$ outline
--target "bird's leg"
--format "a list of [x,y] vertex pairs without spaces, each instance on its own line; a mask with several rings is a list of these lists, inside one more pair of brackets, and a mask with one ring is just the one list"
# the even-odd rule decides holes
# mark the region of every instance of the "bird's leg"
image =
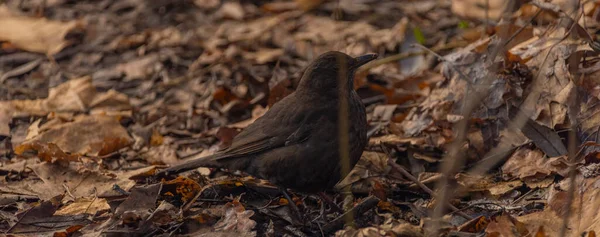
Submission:
[[283,195],[288,201],[288,204],[290,208],[295,214],[298,219],[299,220],[303,220],[301,213],[297,206],[293,200],[289,195],[285,188],[281,188],[281,187],[279,188]]
[[328,203],[333,210],[341,214],[342,214],[345,212],[336,204],[335,203],[325,192],[319,192],[319,195],[322,200]]

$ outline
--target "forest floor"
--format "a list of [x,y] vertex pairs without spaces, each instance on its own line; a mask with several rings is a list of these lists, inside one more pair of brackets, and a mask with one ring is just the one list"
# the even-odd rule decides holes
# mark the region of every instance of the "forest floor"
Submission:
[[[372,0],[321,1],[317,0],[277,1],[216,0],[126,1],[8,0],[0,4],[0,232],[11,236],[151,236],[155,235],[226,236],[481,236],[595,236],[594,230],[600,230],[600,105],[600,64],[596,34],[600,17],[600,4],[594,1],[528,1],[516,7],[497,1],[463,0],[376,1]],[[355,56],[376,52],[380,58],[362,67],[356,74],[354,86],[367,108],[370,139],[361,159],[350,174],[328,193],[346,213],[338,213],[316,195],[289,190],[305,221],[300,225],[277,187],[240,172],[200,168],[173,179],[155,179],[153,173],[183,160],[209,155],[229,145],[233,137],[296,88],[306,65],[320,54],[334,49]]]

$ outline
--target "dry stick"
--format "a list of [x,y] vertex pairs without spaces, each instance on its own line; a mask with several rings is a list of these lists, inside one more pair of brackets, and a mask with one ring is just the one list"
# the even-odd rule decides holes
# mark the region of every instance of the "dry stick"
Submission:
[[[444,160],[447,160],[442,164],[443,178],[438,183],[439,189],[436,198],[443,199],[447,199],[447,188],[448,182],[445,177],[454,170],[458,163],[462,162],[456,158],[463,158],[458,156],[459,145],[464,139],[465,134],[461,133],[467,126],[467,117],[475,106],[470,106],[467,108],[466,104],[463,104],[463,114],[464,118],[457,126],[457,131],[459,131],[456,142],[450,147],[450,151]],[[481,172],[481,173],[485,172],[505,156],[500,155],[493,157],[495,161],[488,163],[481,163],[481,165],[475,167],[475,171]],[[529,24],[522,27],[509,38],[502,46],[506,45],[511,41],[526,27],[533,22],[533,21],[539,14],[539,12],[530,19]],[[511,150],[511,149],[505,141],[502,147],[503,141],[501,144],[490,152],[494,151],[506,153]],[[525,123],[527,118],[520,110],[516,117],[521,117],[520,122],[521,123],[513,124],[513,127],[522,127]],[[443,208],[436,208],[434,214],[434,219],[442,217]],[[494,49],[488,58],[489,59],[493,60],[501,48],[499,46]],[[484,94],[480,92],[476,94],[476,98],[469,99],[475,104],[478,100],[483,98]],[[435,222],[434,230],[437,231],[439,228],[439,223]],[[491,79],[491,76],[487,75],[485,82]],[[456,67],[453,67],[454,70],[462,74]],[[450,163],[447,159],[454,161],[454,163]],[[455,66],[451,63],[449,63],[450,66]],[[437,203],[443,203],[442,201]]]
[[[452,196],[448,194],[448,177],[458,169],[464,162],[464,156],[459,155],[462,142],[466,139],[466,132],[468,125],[468,118],[472,112],[487,94],[485,90],[475,90],[475,93],[468,101],[466,92],[463,99],[462,111],[463,119],[456,125],[457,137],[449,149],[448,153],[443,160],[441,168],[442,174],[442,178],[437,183],[437,195],[433,195],[438,201],[438,206],[434,209],[433,218],[435,220],[440,219],[444,212],[444,207],[439,205],[446,204],[447,200]],[[446,61],[446,62],[453,70],[459,74],[461,78],[469,84],[468,77],[451,62]],[[501,47],[498,45],[492,52],[489,58],[493,60]],[[481,84],[488,84],[493,78],[490,74],[486,75],[486,76]],[[434,222],[433,230],[436,232],[440,229],[439,222]],[[436,55],[440,60],[444,61],[446,60],[436,53],[422,46],[420,46]],[[437,235],[439,233],[433,233],[433,235]]]
[[17,222],[4,232],[6,234],[12,232],[12,231],[16,226],[20,224],[23,219],[27,216],[29,212],[35,208],[36,207],[32,207],[30,208],[21,216],[22,217],[18,219]]
[[543,9],[538,9],[538,11],[532,16],[528,22],[528,24],[524,26],[519,28],[515,33],[508,38],[504,45],[505,46],[506,46],[519,34],[528,26],[533,23],[534,20],[541,14],[542,10]]
[[[347,81],[348,77],[346,68],[348,64],[345,60],[345,58],[339,57],[337,62],[341,65],[338,76],[338,82],[340,86],[338,87],[339,99],[338,121],[339,155],[340,155],[341,177],[349,173],[351,169],[350,162],[349,125],[349,103],[347,99],[350,95],[348,94],[350,89]],[[348,215],[344,215],[345,222],[349,224],[353,223],[354,217],[351,211]],[[345,198],[352,194],[350,186],[345,186],[343,192],[344,190]]]
[[84,212],[84,214],[88,212],[88,211],[92,205],[97,199],[98,197],[96,191],[94,194],[94,197],[90,203],[86,208]]
[[32,70],[39,66],[43,59],[39,58],[32,61],[28,63],[21,65],[18,67],[14,69],[7,72],[0,76],[0,84],[1,84],[7,79],[11,77],[18,76],[27,73]]
[[[561,226],[560,235],[558,235],[562,237],[566,236],[566,232],[567,230],[569,217],[571,214],[572,210],[571,206],[574,200],[575,186],[576,173],[575,164],[571,164],[569,167],[569,187],[567,195],[567,199],[565,203],[566,210],[563,216],[563,221]],[[576,135],[574,131],[570,131],[569,134],[569,161],[575,161]]]
[[[371,69],[381,65],[415,56],[427,54],[427,51],[421,51],[419,52],[408,52],[391,55],[387,57],[381,59],[375,60],[363,66],[358,69],[357,74],[363,73]],[[435,46],[430,49],[433,51],[439,51],[456,48],[457,47],[463,47],[469,44],[467,41],[454,41],[444,45]]]
[[63,183],[62,185],[65,190],[66,193],[74,200],[76,200],[75,196],[72,194],[69,188],[66,184]]
[[[491,202],[484,202],[480,203],[474,203],[467,206],[457,211],[462,211],[478,206],[486,205],[490,205],[499,207],[500,210],[504,211],[506,208],[503,206],[499,204]],[[450,214],[457,212],[455,211]],[[488,210],[492,208],[487,208]]]
[[351,218],[356,215],[359,215],[374,207],[379,203],[379,199],[374,196],[369,196],[360,203],[342,215],[338,217],[323,227],[323,233],[327,234],[341,228],[341,227],[347,219]]
[[[504,157],[504,155],[499,155],[495,156],[491,156],[488,162],[479,163],[479,164],[471,169],[468,173],[475,177],[482,175],[486,172]],[[529,116],[522,110],[519,109],[517,113],[513,119],[508,122],[508,129],[513,131],[517,131],[524,126],[527,121]],[[500,144],[488,152],[488,154],[496,154],[502,152],[509,152],[511,149],[510,145],[503,138],[500,142]],[[566,39],[566,35],[565,37],[552,46],[550,48],[546,54],[540,68],[542,68],[543,68],[547,61],[549,55],[553,48],[559,43]],[[532,91],[527,97],[537,97],[540,93],[540,89],[534,87]],[[535,81],[539,80],[541,73],[541,69],[540,69],[534,78],[534,82]]]
[[[471,169],[468,173],[472,176],[476,177],[486,172],[494,165],[501,160],[502,156],[496,156],[491,159],[486,163],[481,163],[475,167]],[[520,110],[517,113],[511,122],[510,120],[508,125],[509,129],[515,129],[522,128],[525,124],[528,118],[524,111]],[[542,71],[550,53],[554,48],[559,43],[565,40],[568,36],[572,30],[576,23],[574,20],[567,34],[559,41],[550,47],[541,65],[540,69],[533,80],[539,80]],[[502,150],[502,147],[507,147],[509,146],[505,140],[503,139],[497,147],[491,150],[488,154],[492,153],[496,150],[497,151]],[[539,96],[540,90],[535,87],[529,96]],[[564,226],[568,220],[564,219],[563,226],[566,232],[566,227]],[[567,203],[570,207],[572,201],[572,197]],[[571,182],[575,182],[572,178]],[[563,232],[561,236],[565,236]],[[570,176],[573,175],[570,171]],[[573,187],[574,185],[570,186]],[[573,129],[570,130],[573,131]]]
[[[464,156],[459,155],[462,142],[466,139],[466,133],[468,126],[468,118],[479,103],[481,101],[487,96],[486,90],[475,90],[475,95],[471,97],[468,101],[466,99],[469,93],[465,93],[463,100],[462,111],[463,119],[456,125],[457,137],[454,142],[449,148],[449,152],[444,159],[441,167],[442,177],[437,184],[438,190],[435,198],[439,200],[438,205],[443,205],[452,196],[448,192],[448,179],[449,175],[455,172],[464,162]],[[492,48],[491,52],[488,56],[487,60],[494,60],[501,49],[503,48],[504,44],[499,44],[494,48]],[[440,219],[444,212],[444,206],[438,206],[434,211],[433,219],[435,220]],[[465,80],[469,84],[468,78],[451,62],[446,63]],[[480,84],[482,85],[489,84],[490,81],[494,79],[492,74],[488,73]],[[436,221],[433,227],[434,232],[433,235],[437,235],[440,228],[440,223]],[[439,56],[442,61],[444,58]]]
[[187,203],[181,208],[182,212],[185,212],[191,208],[191,207],[199,198],[206,189],[214,187],[211,185],[205,185],[205,186],[201,188],[195,196]]
[[[390,159],[388,159],[388,164],[394,169],[403,175],[416,184],[427,193],[433,197],[435,194],[432,190],[421,182],[415,177],[407,171],[401,166],[396,163]],[[472,218],[472,217],[463,212],[458,208],[448,202],[447,205],[455,212],[459,215],[467,220],[473,219]]]
[[[577,154],[575,153],[576,147],[576,142],[577,138],[574,130],[575,128],[573,123],[569,123],[571,124],[571,129],[569,133],[569,141],[568,148],[569,158],[568,160],[572,163],[569,167],[569,187],[567,195],[567,199],[565,205],[566,210],[563,217],[563,221],[560,232],[560,236],[562,237],[566,236],[567,228],[568,228],[569,218],[572,212],[572,204],[574,199],[575,193],[576,166],[577,162],[576,160]],[[578,9],[581,9],[581,15],[579,15],[578,19],[584,15],[583,3],[582,5],[580,1],[579,4]],[[582,72],[580,82],[586,74]],[[572,27],[574,27],[576,21],[574,19]],[[571,100],[578,97],[575,96],[571,96]],[[584,23],[585,25],[585,17],[583,17]],[[575,89],[575,94],[577,95],[577,91]]]

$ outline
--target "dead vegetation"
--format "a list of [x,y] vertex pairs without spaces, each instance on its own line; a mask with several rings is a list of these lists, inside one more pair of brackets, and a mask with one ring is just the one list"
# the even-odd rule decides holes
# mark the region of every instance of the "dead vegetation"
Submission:
[[[599,107],[599,44],[596,40],[600,11],[597,1],[499,1],[456,0],[394,1],[345,0],[337,1],[236,1],[230,0],[118,1],[6,0],[0,6],[0,229],[5,235],[91,236],[104,235],[287,236],[475,236],[483,233],[492,236],[593,236],[600,227]],[[274,186],[241,173],[202,168],[172,180],[157,180],[152,177],[156,171],[190,157],[208,155],[228,145],[234,136],[296,87],[304,67],[316,56],[334,49],[354,56],[377,52],[381,57],[358,72],[354,85],[367,108],[371,138],[360,162],[331,195],[347,212],[340,216],[314,196],[293,192],[292,198],[308,220],[304,226],[294,225],[287,201]],[[353,199],[343,194],[350,189]]]

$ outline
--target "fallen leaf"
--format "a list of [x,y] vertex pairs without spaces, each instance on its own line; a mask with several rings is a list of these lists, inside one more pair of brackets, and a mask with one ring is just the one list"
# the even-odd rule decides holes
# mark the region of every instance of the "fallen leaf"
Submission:
[[254,211],[250,210],[246,210],[238,201],[232,201],[234,202],[227,203],[225,207],[225,214],[214,226],[215,231],[234,231],[238,232],[242,235],[246,235],[255,233],[251,230],[256,226],[256,222],[249,218],[254,215]]
[[91,198],[83,197],[75,200],[75,201],[63,206],[53,214],[59,216],[66,216],[73,215],[86,214],[95,215],[97,212],[110,210],[110,207],[105,199]]
[[58,53],[67,46],[73,43],[65,37],[70,33],[81,27],[81,23],[77,21],[64,22],[49,20],[45,18],[36,18],[19,15],[13,12],[5,5],[0,5],[0,41],[5,41],[9,42],[16,47],[24,50],[51,55]]
[[224,2],[226,3],[222,4],[220,10],[219,8],[219,13],[223,16],[221,17],[231,19],[238,20],[243,20],[245,13],[243,8],[240,3],[236,2]]
[[69,112],[84,112],[88,110],[92,110],[96,113],[109,113],[112,111],[124,111],[131,110],[131,106],[126,95],[113,90],[106,92],[97,92],[93,86],[91,77],[88,76],[70,80],[53,88],[50,88],[48,98],[33,100],[22,100],[0,101],[0,135],[7,129],[8,125],[12,118],[31,116],[44,116],[54,112],[58,113]]
[[59,152],[58,149],[62,152],[73,154],[93,156],[99,156],[111,153],[125,147],[129,146],[133,141],[125,128],[123,128],[116,118],[108,116],[79,116],[72,122],[62,123],[48,128],[39,135],[27,140],[15,148],[17,154],[22,155],[31,150],[44,151],[48,149],[52,152]]
[[521,148],[514,152],[512,156],[506,161],[502,167],[502,172],[511,176],[522,179],[522,180],[529,179],[541,180],[554,173],[559,174],[566,175],[567,170],[567,166],[562,157],[546,158],[542,152],[538,150],[533,150],[525,148]]
[[516,237],[521,236],[527,236],[530,234],[528,230],[523,223],[519,222],[518,220],[506,213],[502,213],[501,215],[496,217],[492,219],[485,230],[486,236],[501,237],[508,237],[512,236]]

